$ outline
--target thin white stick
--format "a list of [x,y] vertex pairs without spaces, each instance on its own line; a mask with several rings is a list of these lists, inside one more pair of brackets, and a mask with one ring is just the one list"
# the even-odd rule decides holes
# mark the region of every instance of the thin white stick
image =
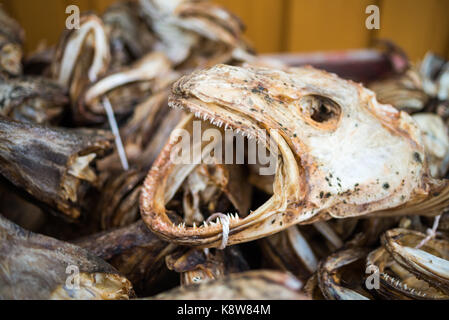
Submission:
[[439,225],[439,220],[440,222],[441,215],[439,215],[435,217],[432,229],[428,229],[427,233],[428,233],[427,237],[426,237],[414,248],[418,249],[422,247],[424,245],[430,240],[434,238],[436,236],[436,232]]
[[115,141],[117,148],[119,156],[123,168],[126,172],[129,168],[129,165],[127,159],[126,153],[121,139],[117,123],[114,114],[111,104],[108,98],[104,96],[103,101],[103,105],[105,109],[111,130],[115,137]]

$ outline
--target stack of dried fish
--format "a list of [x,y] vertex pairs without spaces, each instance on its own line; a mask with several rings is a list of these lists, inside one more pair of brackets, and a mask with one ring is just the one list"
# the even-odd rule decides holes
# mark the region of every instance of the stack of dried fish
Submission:
[[402,71],[387,78],[372,82],[369,87],[375,92],[380,102],[390,104],[399,109],[412,114],[415,120],[422,131],[428,157],[430,170],[433,176],[445,176],[448,170],[449,160],[449,150],[447,125],[449,125],[449,87],[448,83],[449,75],[449,62],[429,52],[417,66],[407,62],[408,67]]
[[449,197],[449,181],[444,179],[449,167],[448,63],[429,54],[419,67],[412,67],[368,85],[377,95],[359,85],[311,67],[294,68],[258,56],[244,38],[244,24],[229,11],[206,0],[141,0],[117,2],[99,16],[91,12],[82,15],[79,29],[65,30],[56,46],[42,49],[22,59],[23,29],[0,8],[1,39],[0,62],[0,212],[0,299],[447,299],[449,294]]

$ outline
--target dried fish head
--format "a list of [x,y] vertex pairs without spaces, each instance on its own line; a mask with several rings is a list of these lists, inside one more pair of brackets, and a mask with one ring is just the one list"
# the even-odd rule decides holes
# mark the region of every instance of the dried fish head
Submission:
[[380,247],[369,254],[366,261],[367,269],[375,272],[374,274],[379,277],[379,288],[374,288],[370,291],[374,296],[378,296],[385,299],[396,299],[407,300],[414,299],[418,300],[427,299],[442,299],[446,300],[449,297],[439,290],[433,287],[423,280],[417,277],[399,264],[389,253],[384,247]]
[[382,239],[385,248],[398,263],[404,268],[413,274],[419,279],[421,279],[448,295],[449,293],[449,242],[445,240],[435,239],[431,239],[424,244],[420,249],[416,248],[426,236],[425,234],[415,231],[404,229],[393,229],[386,232]]
[[66,299],[71,300],[102,299],[128,299],[135,296],[130,282],[107,263],[77,246],[48,237],[30,232],[23,229],[0,216],[0,267],[0,299]]
[[[173,107],[186,109],[192,114],[177,126],[192,133],[194,125],[194,115],[203,120],[201,124],[208,128],[230,129],[263,144],[277,159],[272,198],[243,219],[236,217],[230,219],[228,244],[244,242],[267,236],[299,223],[303,224],[331,218],[345,218],[368,215],[437,214],[448,204],[449,190],[447,180],[435,180],[429,176],[420,131],[410,116],[390,106],[378,103],[374,93],[353,82],[344,80],[334,75],[308,67],[285,71],[263,68],[246,68],[219,65],[181,78],[174,86],[169,104]],[[167,240],[189,245],[218,246],[222,240],[223,223],[199,228],[178,228],[165,216],[165,206],[194,164],[174,163],[170,155],[179,142],[179,137],[170,140],[149,172],[142,191],[141,208],[142,217],[152,230]]]
[[164,300],[170,299],[175,300],[240,300],[244,299],[249,300],[307,300],[309,299],[298,291],[302,288],[302,283],[289,274],[276,271],[264,270],[251,271],[230,275],[220,279],[187,286],[179,287],[151,298],[149,299]]
[[[319,286],[325,298],[331,300],[369,300],[370,296],[363,288],[363,279],[364,271],[363,264],[360,269],[360,263],[357,267],[357,262],[363,262],[367,253],[365,249],[353,248],[334,253],[320,263],[320,266],[318,272],[318,280]],[[350,268],[350,270],[344,270]]]

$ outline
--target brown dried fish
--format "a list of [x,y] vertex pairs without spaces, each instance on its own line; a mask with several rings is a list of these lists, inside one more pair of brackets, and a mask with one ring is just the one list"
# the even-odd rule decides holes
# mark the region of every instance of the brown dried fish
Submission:
[[18,187],[23,188],[37,200],[62,213],[67,218],[76,219],[80,217],[84,199],[87,195],[89,187],[97,183],[97,176],[95,171],[92,167],[95,159],[103,156],[111,147],[112,135],[106,132],[83,129],[70,129],[52,128],[30,123],[21,123],[0,117],[0,173]]
[[92,235],[75,241],[75,244],[87,250],[97,256],[105,260],[116,268],[130,280],[133,285],[135,291],[140,295],[153,294],[157,293],[166,288],[167,272],[168,270],[165,265],[165,257],[175,250],[177,247],[161,240],[147,228],[142,220],[116,230],[107,231]]
[[126,226],[136,221],[140,218],[139,213],[139,202],[140,190],[145,176],[145,172],[132,169],[124,172],[107,174],[110,176],[102,188],[100,193],[96,210],[96,216],[100,217],[101,229],[104,230],[109,230],[114,228]]
[[[318,284],[325,298],[331,300],[369,300],[370,296],[363,288],[364,272],[363,263],[368,252],[366,250],[358,248],[352,248],[337,252],[331,255],[326,259],[320,263],[318,273]],[[362,264],[357,264],[357,262],[362,262]]]
[[0,8],[0,73],[4,73],[15,76],[22,74],[22,60],[23,52],[22,47],[24,40],[24,31],[16,21],[7,15],[3,8]]
[[368,87],[375,92],[379,102],[392,105],[398,109],[411,113],[423,110],[428,102],[429,97],[424,90],[421,77],[416,69],[409,69],[403,74],[386,79],[371,83]]
[[259,270],[257,271],[251,271],[230,275],[220,279],[187,286],[182,286],[155,296],[149,299],[162,300],[239,300],[243,299],[262,300],[307,300],[309,299],[298,291],[302,288],[302,283],[288,273],[283,273],[276,271]]
[[290,272],[302,281],[306,281],[318,268],[319,258],[310,244],[297,226],[292,226],[286,230],[260,240],[261,247],[265,258],[264,262],[271,266]]
[[135,1],[124,1],[115,3],[107,8],[102,17],[110,43],[111,51],[111,62],[110,69],[113,71],[118,69],[133,62],[152,50],[155,41],[154,37],[139,14],[139,7]]
[[129,115],[137,105],[155,93],[169,86],[175,80],[180,76],[172,72],[171,64],[163,54],[158,52],[154,52],[146,55],[137,61],[131,66],[109,75],[94,83],[88,88],[79,102],[79,107],[85,118],[93,122],[103,122],[106,118],[105,111],[102,102],[102,98],[106,97],[110,100],[114,113],[118,116],[122,116]]
[[64,32],[59,41],[51,68],[51,72],[52,78],[56,79],[58,83],[68,89],[69,95],[71,99],[74,120],[78,122],[83,122],[85,117],[83,110],[79,110],[79,98],[87,87],[106,74],[109,67],[110,59],[110,53],[109,42],[104,25],[100,18],[93,14],[88,14],[81,17],[79,29],[74,29]]
[[43,77],[24,77],[8,79],[0,77],[0,115],[23,122],[32,122],[44,124],[55,124],[60,118],[69,100],[64,89],[54,81]]
[[199,1],[185,0],[179,1],[169,0],[140,0],[139,4],[144,15],[147,19],[147,23],[151,28],[159,40],[155,47],[165,53],[176,66],[184,63],[184,68],[195,68],[230,61],[237,54],[243,55],[247,52],[252,52],[242,36],[244,27],[240,20],[225,9],[208,1]]
[[62,299],[75,300],[80,299],[84,300],[91,299],[128,299],[134,296],[133,290],[130,282],[107,263],[84,250],[74,245],[41,235],[32,233],[23,229],[0,216],[0,299]]

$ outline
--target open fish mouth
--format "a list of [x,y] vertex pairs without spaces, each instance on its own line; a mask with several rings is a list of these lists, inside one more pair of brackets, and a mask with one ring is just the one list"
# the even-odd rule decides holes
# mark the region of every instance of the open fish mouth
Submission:
[[[166,215],[166,205],[173,197],[185,179],[198,164],[174,163],[172,153],[179,145],[179,137],[173,134],[151,169],[142,189],[141,200],[141,216],[151,230],[167,240],[185,245],[215,247],[250,241],[276,233],[298,223],[310,223],[326,219],[351,217],[376,213],[383,214],[410,213],[408,207],[435,214],[448,202],[447,182],[429,178],[419,129],[410,117],[388,105],[379,104],[372,92],[355,83],[341,79],[334,75],[308,67],[283,71],[265,68],[247,68],[219,65],[181,78],[174,84],[169,102],[170,107],[183,109],[191,113],[177,127],[193,134],[195,118],[201,120],[202,127],[219,129],[224,134],[229,130],[262,144],[277,160],[273,183],[273,194],[266,202],[244,218],[237,215],[217,215],[216,220],[198,226],[174,225]],[[434,197],[437,191],[439,196],[429,200],[431,193]]]
[[[210,221],[205,220],[199,225],[194,224],[189,226],[184,223],[178,224],[172,223],[166,214],[165,205],[158,207],[160,215],[154,216],[143,216],[151,220],[151,229],[167,240],[179,243],[193,245],[220,246],[223,242],[223,236],[228,236],[227,244],[248,241],[247,234],[243,241],[232,236],[242,230],[247,230],[251,227],[260,228],[272,227],[276,222],[281,228],[284,222],[271,219],[269,224],[265,227],[262,223],[277,212],[275,208],[280,207],[282,211],[287,210],[287,203],[288,195],[274,196],[262,206],[245,217],[241,217],[237,212],[218,215]],[[157,160],[156,167],[161,161],[166,163],[158,169],[157,175],[151,175],[152,179],[148,177],[143,187],[151,194],[152,199],[157,199],[158,203],[164,204],[169,202],[180,187],[184,180],[194,169],[197,165],[175,164],[171,162],[170,155],[178,143],[176,141],[166,146]],[[299,178],[298,172],[289,175],[283,171],[287,169],[277,163],[275,179],[275,184],[280,190],[282,185],[296,185],[291,178],[295,177]],[[195,117],[189,114],[177,128],[192,132]],[[141,197],[141,207],[148,204],[146,197]],[[212,127],[207,122],[201,122],[203,127]],[[223,229],[228,229],[229,235],[224,235]],[[277,229],[272,232],[267,229],[263,232],[275,233]],[[282,163],[282,155],[277,161]],[[153,194],[156,189],[161,190]],[[192,243],[192,238],[196,239]]]
[[383,246],[371,252],[367,259],[367,266],[374,266],[378,269],[380,280],[380,286],[376,292],[385,298],[408,299],[439,299],[444,300],[448,299],[449,260],[447,260],[449,256],[449,243],[443,239],[430,239],[421,249],[415,248],[426,236],[426,235],[416,231],[398,228],[387,231],[382,237]]

